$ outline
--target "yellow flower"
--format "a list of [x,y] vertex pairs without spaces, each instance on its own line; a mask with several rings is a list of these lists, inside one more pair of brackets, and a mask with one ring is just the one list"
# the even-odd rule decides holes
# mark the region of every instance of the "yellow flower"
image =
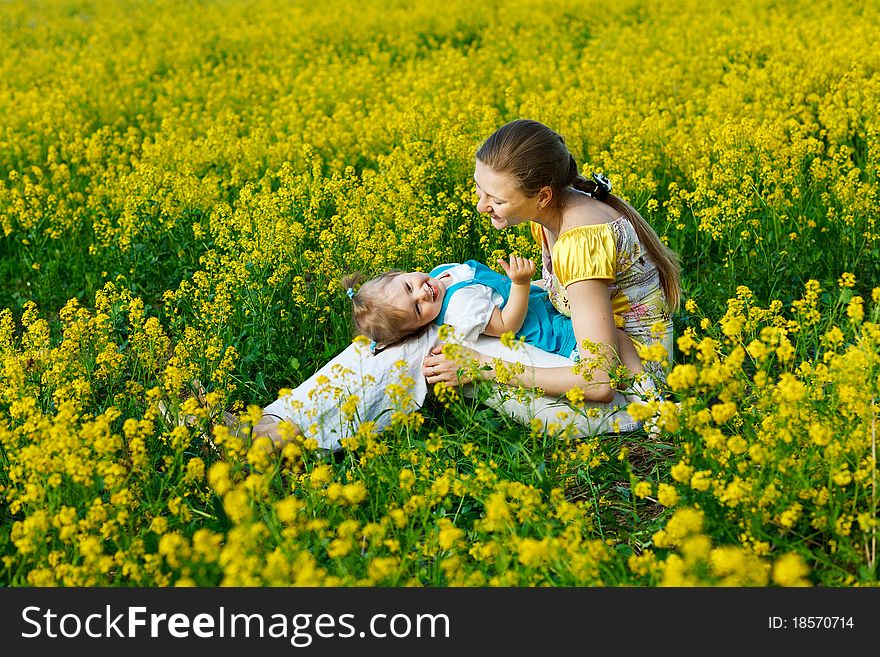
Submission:
[[508,348],[514,348],[518,341],[517,337],[513,331],[505,331],[500,337],[501,344]]
[[839,486],[844,487],[850,484],[853,480],[853,476],[849,469],[849,464],[845,463],[832,473],[832,481]]
[[675,488],[669,484],[661,483],[658,488],[658,493],[657,498],[660,504],[667,507],[674,507],[678,502],[678,494]]
[[518,560],[523,566],[530,567],[536,567],[541,565],[548,557],[548,539],[544,539],[540,540],[528,537],[519,539],[517,546]]
[[737,405],[731,402],[715,404],[711,407],[712,418],[717,425],[723,425],[735,415],[737,410],[736,406]]
[[208,482],[218,495],[223,495],[230,490],[232,484],[229,478],[230,466],[227,462],[219,461],[212,464],[208,472]]
[[727,448],[734,454],[742,454],[746,452],[748,448],[748,442],[741,436],[738,435],[732,436],[727,440]]
[[697,383],[698,376],[696,367],[692,364],[677,364],[670,373],[667,378],[667,382],[671,389],[677,391],[683,391],[693,387]]
[[574,388],[570,389],[564,394],[570,403],[576,406],[579,406],[583,404],[585,400],[585,395],[583,389],[579,387]]
[[337,538],[332,540],[327,548],[327,553],[330,558],[340,558],[349,554],[355,547],[353,540],[349,537]]
[[683,462],[680,462],[671,467],[670,472],[673,479],[681,483],[687,483],[693,474],[694,468]]
[[863,298],[857,295],[852,297],[847,307],[847,314],[851,321],[857,324],[862,322],[864,318],[864,311]]
[[400,562],[398,557],[392,556],[386,557],[376,557],[371,560],[367,568],[368,579],[374,584],[376,584],[383,581],[399,572],[400,568]]
[[203,460],[197,457],[193,457],[187,462],[186,473],[184,479],[186,482],[191,483],[199,482],[205,478],[205,464]]
[[754,358],[760,361],[765,358],[770,351],[764,342],[756,339],[749,343],[747,347],[748,353]]
[[367,496],[367,490],[363,481],[358,481],[353,483],[347,484],[343,487],[343,496],[347,503],[351,505],[356,505],[361,503]]
[[793,375],[786,372],[781,375],[777,385],[777,389],[782,399],[786,401],[795,402],[799,401],[804,397],[806,390],[804,385]]
[[772,573],[772,579],[774,583],[780,586],[790,587],[799,586],[809,586],[809,582],[806,578],[809,573],[809,569],[803,560],[801,556],[795,553],[787,553],[776,560],[773,566]]
[[743,326],[742,316],[731,316],[725,318],[720,321],[721,328],[724,335],[730,338],[738,338],[742,330]]
[[642,499],[652,494],[653,490],[653,486],[650,482],[640,481],[635,485],[633,492],[636,497]]
[[189,555],[189,546],[186,540],[180,535],[176,533],[166,533],[160,537],[158,548],[158,553],[165,557],[167,564],[173,568],[179,568],[181,564],[181,559],[186,559]]
[[823,447],[829,444],[833,434],[831,428],[826,425],[816,421],[810,423],[808,431],[811,441],[815,444]]
[[694,339],[694,330],[689,326],[682,335],[677,339],[677,344],[681,352],[685,355],[690,355],[697,343]]
[[415,475],[412,470],[406,469],[401,470],[398,477],[399,481],[399,487],[403,490],[407,490],[411,489],[414,484],[416,479]]
[[823,341],[831,345],[838,345],[842,343],[844,339],[844,334],[838,326],[833,326],[830,330],[825,333],[823,337]]
[[656,401],[651,401],[647,403],[637,402],[630,403],[627,407],[627,412],[635,421],[642,421],[650,419],[656,414],[658,405]]
[[793,527],[802,515],[802,505],[798,503],[794,503],[780,514],[779,521],[782,526],[789,528]]
[[439,536],[439,544],[442,550],[450,550],[454,547],[459,544],[464,535],[464,531],[454,526],[449,518],[442,518],[439,523],[440,527]]
[[507,526],[511,519],[510,508],[506,501],[504,493],[500,492],[496,492],[491,494],[485,503],[485,516],[481,523],[481,527],[487,531],[497,531]]
[[282,522],[288,524],[294,523],[297,519],[299,514],[305,507],[305,503],[292,496],[290,496],[275,502],[275,510],[277,518]]
[[397,528],[402,528],[406,525],[407,521],[407,514],[403,509],[397,508],[388,512],[389,517],[393,523]]
[[709,489],[711,482],[711,471],[707,470],[702,470],[694,473],[690,482],[690,486],[695,490],[703,492],[707,491]]
[[315,488],[320,488],[332,480],[332,468],[328,465],[324,464],[315,467],[312,471],[310,477],[310,483]]
[[229,490],[223,497],[223,508],[226,514],[234,524],[241,524],[252,518],[253,512],[248,494],[244,489],[240,488]]

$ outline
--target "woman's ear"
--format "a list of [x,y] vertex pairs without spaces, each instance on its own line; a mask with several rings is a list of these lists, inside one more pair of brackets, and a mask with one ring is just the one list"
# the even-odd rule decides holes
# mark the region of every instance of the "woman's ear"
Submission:
[[537,192],[537,204],[540,209],[545,209],[551,205],[553,201],[553,189],[549,186],[544,186]]

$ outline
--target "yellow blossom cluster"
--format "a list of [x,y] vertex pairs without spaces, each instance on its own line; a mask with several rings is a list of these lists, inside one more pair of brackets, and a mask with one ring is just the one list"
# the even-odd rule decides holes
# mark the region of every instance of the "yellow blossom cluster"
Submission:
[[[817,281],[808,281],[803,296],[792,303],[790,315],[776,302],[767,309],[744,303],[745,293],[729,301],[728,312],[701,337],[691,328],[679,340],[679,346],[688,361],[676,364],[668,380],[675,400],[674,423],[658,422],[659,429],[678,444],[676,461],[669,469],[670,482],[659,483],[658,501],[668,507],[698,506],[714,522],[724,519],[740,544],[762,555],[789,552],[792,537],[810,535],[816,559],[831,557],[852,581],[861,569],[876,564],[875,544],[878,524],[877,422],[880,403],[880,306],[866,307],[862,299],[848,292],[855,279],[844,275],[838,299],[822,305]],[[774,566],[773,578],[776,584],[806,582],[807,567],[789,557]],[[656,403],[634,405],[633,412],[648,416],[659,413]],[[668,526],[656,544],[660,547],[672,529]],[[649,495],[650,482],[644,482],[643,496]]]

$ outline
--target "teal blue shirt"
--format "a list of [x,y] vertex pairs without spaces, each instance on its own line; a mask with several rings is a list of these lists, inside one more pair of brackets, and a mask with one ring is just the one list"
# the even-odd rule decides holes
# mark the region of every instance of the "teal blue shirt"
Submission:
[[[561,355],[567,358],[577,358],[577,340],[574,334],[571,318],[564,316],[553,307],[545,290],[533,284],[530,290],[526,315],[522,326],[515,336],[543,350]],[[512,282],[507,276],[494,271],[484,264],[474,260],[468,260],[464,263],[475,271],[472,278],[458,281],[447,287],[440,312],[433,322],[439,325],[446,323],[456,327],[455,317],[448,315],[449,303],[455,293],[465,287],[480,285],[490,288],[503,299],[497,306],[501,310],[509,299]],[[431,271],[430,275],[435,278],[458,264],[442,264]]]

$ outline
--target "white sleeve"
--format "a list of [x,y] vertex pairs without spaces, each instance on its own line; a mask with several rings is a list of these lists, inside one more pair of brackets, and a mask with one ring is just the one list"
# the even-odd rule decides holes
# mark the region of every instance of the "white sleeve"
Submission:
[[464,341],[474,341],[482,334],[488,324],[494,310],[502,300],[501,296],[485,285],[469,285],[456,290],[449,301],[444,319],[444,323],[454,327],[456,337]]
[[[411,412],[422,406],[427,392],[427,384],[421,370],[423,360],[436,341],[438,327],[432,326],[418,338],[413,338],[373,354],[366,347],[353,343],[292,391],[265,407],[264,413],[296,424],[307,437],[315,437],[323,449],[340,450],[340,441],[353,435],[364,422],[375,422],[374,431],[380,431],[389,425],[393,411]],[[402,386],[410,395],[402,400],[398,391]]]

